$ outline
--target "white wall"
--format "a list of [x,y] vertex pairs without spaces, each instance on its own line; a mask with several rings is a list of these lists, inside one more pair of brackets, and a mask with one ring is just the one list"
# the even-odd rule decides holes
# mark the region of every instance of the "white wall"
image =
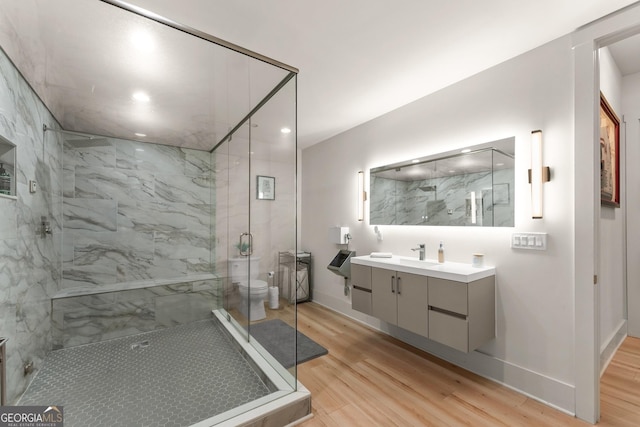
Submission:
[[599,232],[600,250],[599,282],[600,310],[600,341],[601,369],[604,369],[613,353],[626,334],[626,303],[624,271],[626,262],[624,253],[625,231],[624,217],[626,201],[626,189],[624,185],[625,170],[624,165],[625,154],[624,125],[622,121],[622,75],[611,55],[607,47],[599,49],[600,77],[600,89],[620,120],[620,150],[621,168],[620,175],[621,187],[620,191],[621,203],[621,208],[603,205],[600,214],[600,228]]
[[640,170],[637,166],[637,160],[640,156],[640,73],[624,76],[622,83],[622,91],[625,95],[622,100],[622,110],[626,120],[626,155],[625,159],[628,166],[626,176],[626,185],[629,190],[629,195],[624,202],[627,214],[627,269],[628,305],[628,334],[640,338],[640,222],[637,215],[640,211],[640,197],[638,197],[638,189],[640,189]]
[[[573,66],[570,39],[562,38],[307,149],[302,153],[302,246],[314,254],[314,300],[390,333],[442,357],[528,393],[570,412],[574,410],[574,376],[573,197]],[[417,256],[410,249],[420,243],[427,243],[427,257],[435,258],[438,241],[444,240],[447,260],[469,263],[472,252],[485,252],[486,263],[497,267],[497,338],[477,351],[467,356],[350,310],[350,297],[343,294],[343,280],[325,268],[340,247],[327,242],[327,228],[337,225],[350,226],[353,239],[351,247],[361,255],[376,251],[390,251],[398,255]],[[384,240],[379,243],[367,221],[356,222],[356,173],[376,166],[510,136],[516,137],[515,228],[481,228],[409,226],[383,226]],[[526,178],[529,165],[530,131],[542,128],[545,147],[544,162],[552,168],[553,181],[544,185],[545,203],[544,220],[532,220],[530,216],[530,192]],[[548,232],[548,250],[543,252],[510,249],[510,234],[522,231]]]

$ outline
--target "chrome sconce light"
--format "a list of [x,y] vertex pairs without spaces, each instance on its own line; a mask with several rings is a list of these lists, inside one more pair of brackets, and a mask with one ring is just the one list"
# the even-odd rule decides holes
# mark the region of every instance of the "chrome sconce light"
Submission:
[[534,130],[531,134],[531,168],[528,172],[529,182],[531,185],[531,199],[532,219],[539,219],[543,217],[543,183],[550,181],[550,168],[542,164],[542,130]]
[[357,180],[358,184],[357,195],[357,215],[358,221],[363,221],[364,219],[365,202],[367,199],[367,194],[364,188],[364,171],[359,171]]

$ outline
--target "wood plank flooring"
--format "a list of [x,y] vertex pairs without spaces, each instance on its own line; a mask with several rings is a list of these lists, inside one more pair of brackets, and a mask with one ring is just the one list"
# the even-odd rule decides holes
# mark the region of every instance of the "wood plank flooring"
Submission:
[[[314,417],[300,425],[307,427],[395,426],[588,426],[588,424],[489,380],[483,378],[374,330],[314,303],[298,304],[298,330],[329,349],[329,354],[298,366],[298,379],[311,391]],[[618,352],[602,379],[602,415],[600,426],[640,426],[640,339],[628,338]]]

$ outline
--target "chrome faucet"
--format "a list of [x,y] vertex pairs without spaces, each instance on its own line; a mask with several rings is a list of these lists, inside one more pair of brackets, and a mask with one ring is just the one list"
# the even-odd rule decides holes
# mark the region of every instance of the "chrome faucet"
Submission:
[[417,248],[413,248],[410,250],[415,251],[419,251],[419,260],[425,260],[425,244],[419,244],[419,247]]

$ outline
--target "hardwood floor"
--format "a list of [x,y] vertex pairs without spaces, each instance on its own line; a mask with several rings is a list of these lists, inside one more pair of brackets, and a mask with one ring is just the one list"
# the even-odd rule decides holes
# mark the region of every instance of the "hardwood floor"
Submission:
[[[298,366],[298,378],[312,393],[313,418],[303,423],[303,427],[394,426],[588,426],[588,424],[489,380],[485,379],[316,304],[306,303],[298,305],[298,330],[329,349],[329,354]],[[618,352],[602,379],[602,415],[600,426],[640,426],[640,339],[628,338]]]
[[640,338],[627,337],[617,352],[601,379],[601,392],[600,396],[601,408],[601,419],[599,425],[606,426],[640,426]]

